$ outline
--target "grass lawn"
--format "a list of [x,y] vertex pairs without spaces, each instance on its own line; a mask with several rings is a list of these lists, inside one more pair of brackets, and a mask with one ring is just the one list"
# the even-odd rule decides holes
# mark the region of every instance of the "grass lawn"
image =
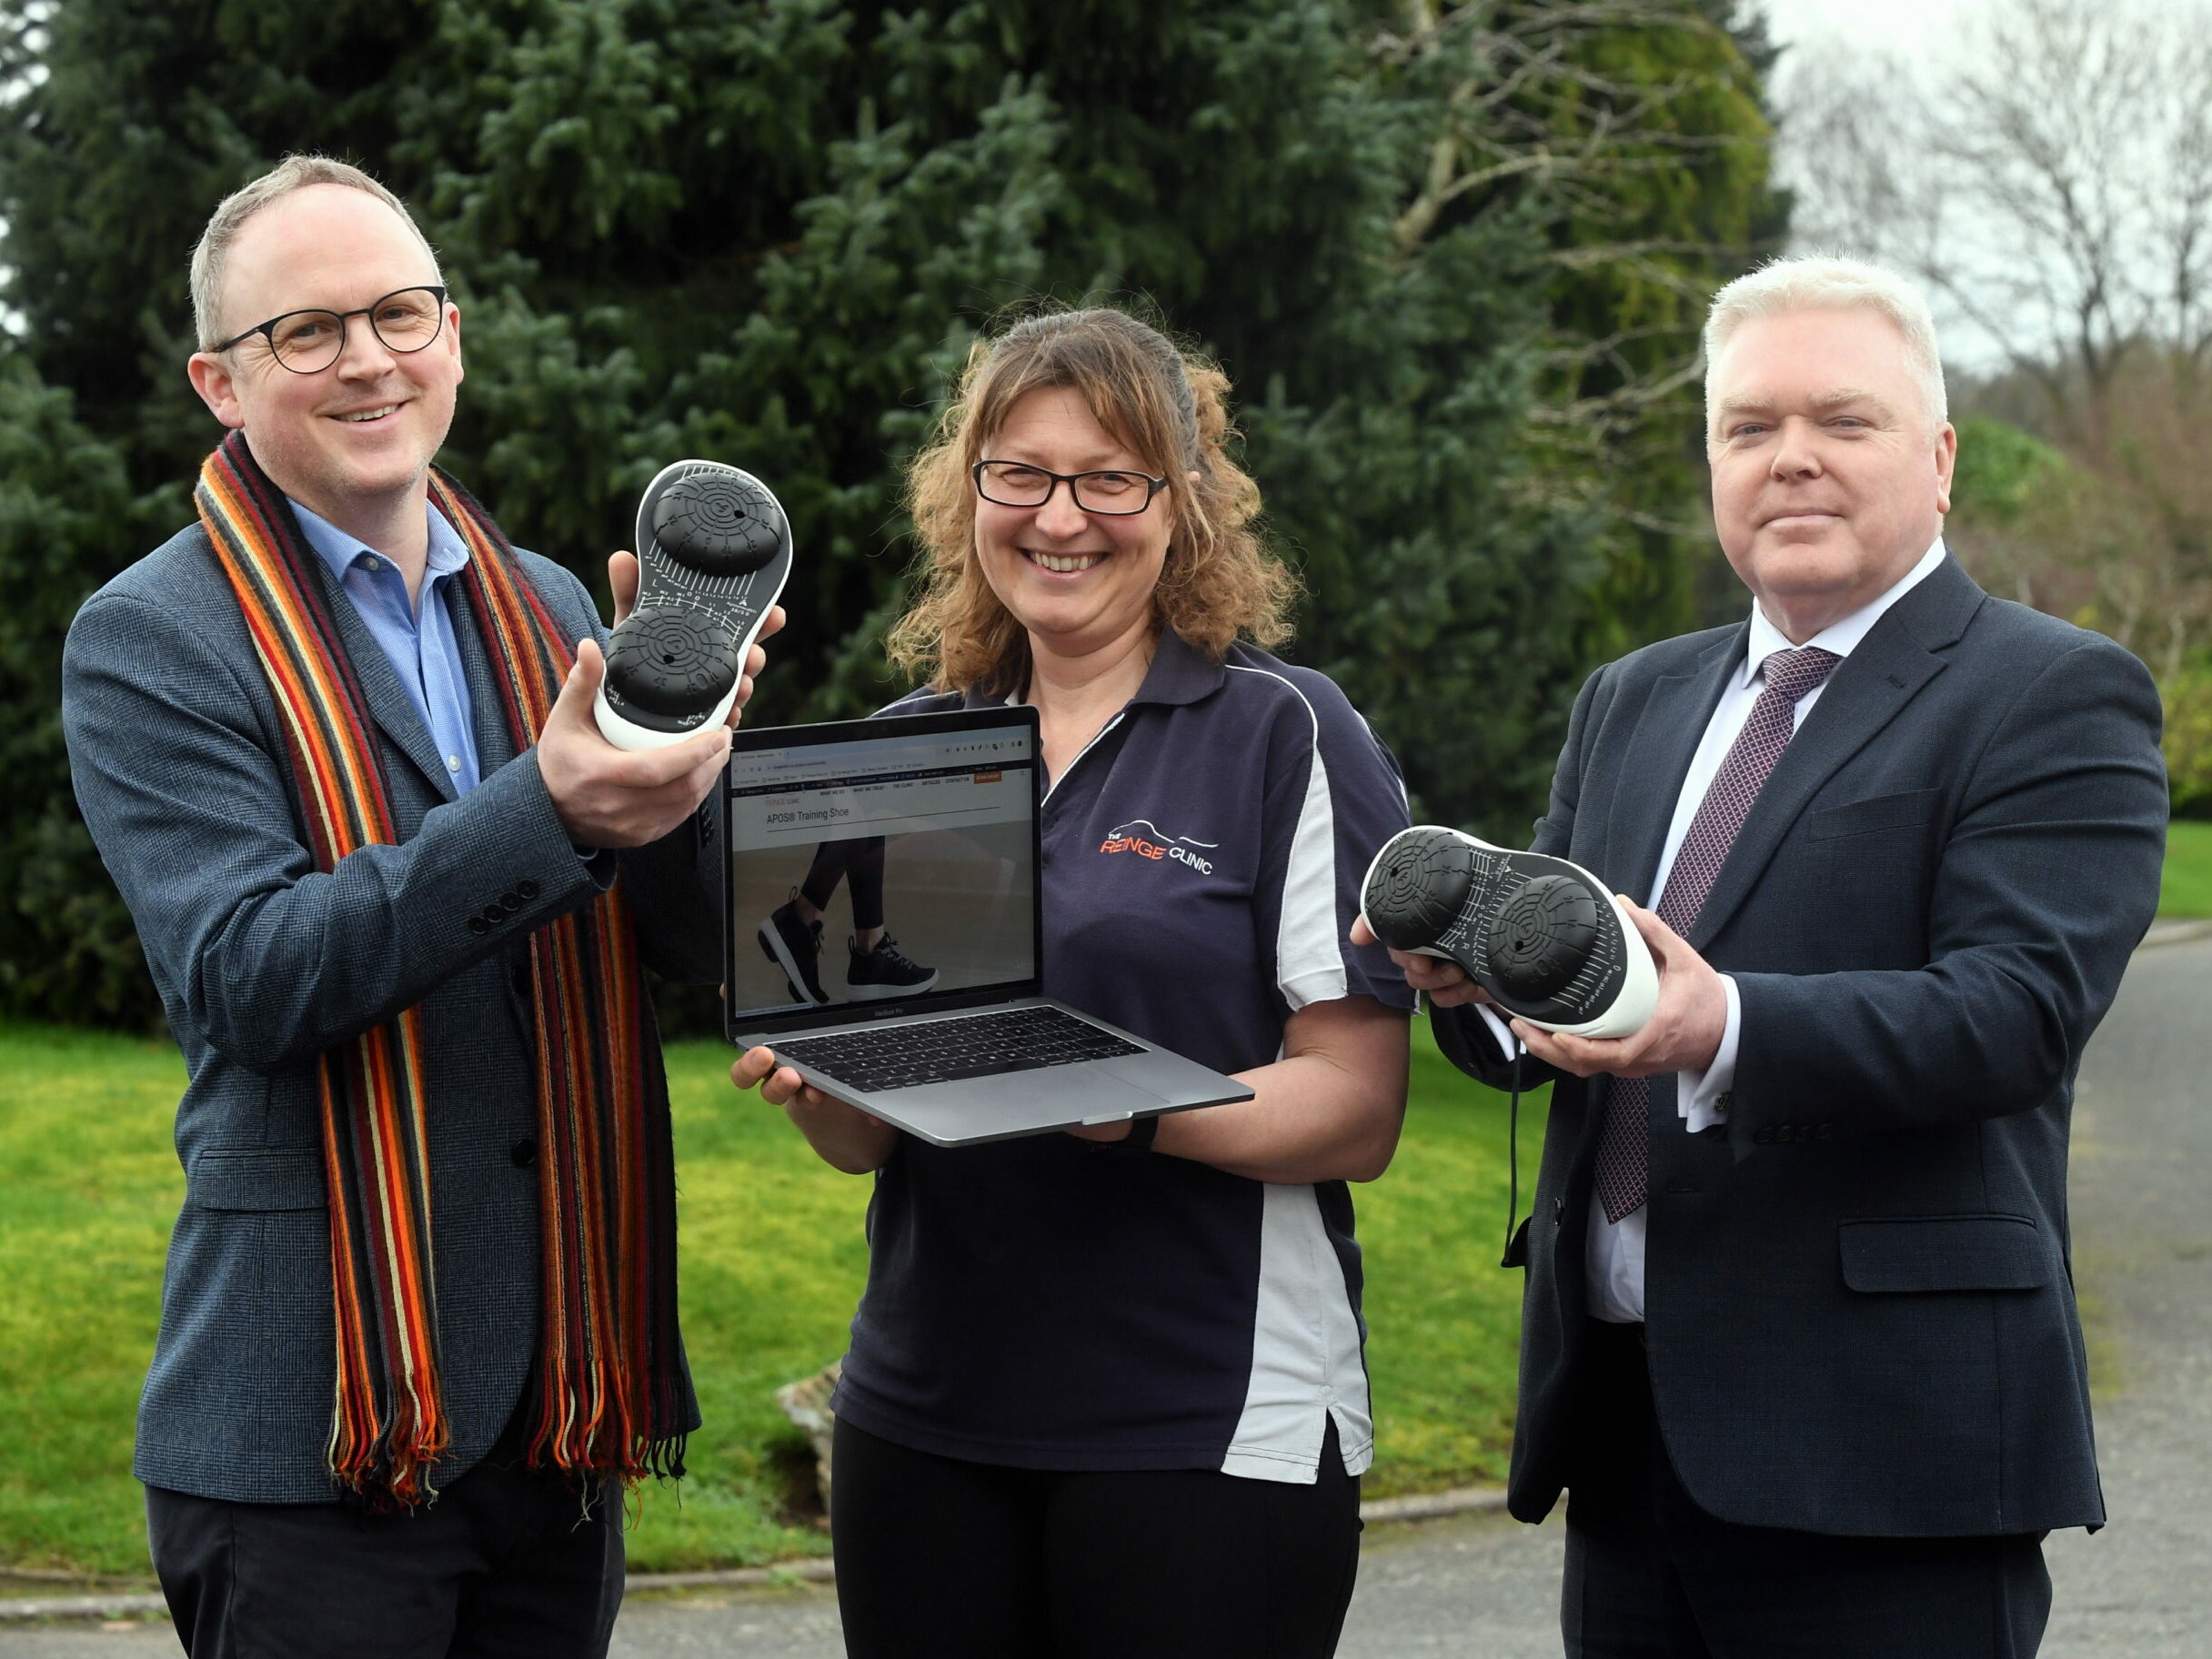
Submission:
[[[169,1044],[42,1028],[0,1026],[0,1563],[145,1573],[142,1497],[128,1471],[136,1398],[156,1333],[163,1249],[184,1185],[168,1141],[183,1067]],[[689,1480],[640,1493],[629,1554],[638,1571],[753,1563],[827,1550],[823,1533],[779,1520],[789,1470],[808,1453],[771,1399],[776,1385],[814,1371],[839,1353],[866,1267],[860,1223],[869,1184],[821,1166],[776,1110],[730,1091],[721,1046],[697,1042],[669,1051],[682,1191],[684,1331],[707,1425],[691,1442]],[[1520,1274],[1497,1269],[1505,1201],[1505,1101],[1463,1081],[1434,1051],[1419,1026],[1406,1137],[1389,1175],[1358,1192],[1381,1447],[1370,1493],[1429,1489],[1501,1476],[1510,1429]],[[1523,1120],[1524,1200],[1543,1129],[1541,1096]]]
[[2170,824],[2160,899],[2159,916],[2167,919],[2212,918],[2212,821],[2177,820]]

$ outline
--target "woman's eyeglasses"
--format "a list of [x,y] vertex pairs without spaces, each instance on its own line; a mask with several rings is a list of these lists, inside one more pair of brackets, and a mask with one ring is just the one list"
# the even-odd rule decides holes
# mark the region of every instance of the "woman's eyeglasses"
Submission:
[[1129,516],[1143,512],[1169,480],[1136,471],[1122,469],[1093,470],[1070,475],[1013,461],[987,459],[975,463],[970,471],[979,494],[989,502],[1016,508],[1041,508],[1048,502],[1056,488],[1066,483],[1079,510],[1104,516]]

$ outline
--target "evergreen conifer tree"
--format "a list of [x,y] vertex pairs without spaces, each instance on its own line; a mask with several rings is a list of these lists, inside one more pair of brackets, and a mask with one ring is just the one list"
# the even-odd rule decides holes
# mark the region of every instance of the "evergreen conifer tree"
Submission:
[[1681,367],[1704,296],[1772,229],[1755,67],[1727,27],[1731,0],[1632,0],[1595,9],[1516,0],[923,0],[906,5],[811,0],[15,0],[0,76],[14,90],[0,149],[13,340],[0,348],[0,569],[12,598],[0,634],[12,790],[0,803],[0,1008],[137,1021],[153,1011],[128,927],[72,809],[53,706],[60,632],[85,593],[189,519],[189,480],[216,435],[180,372],[191,342],[184,265],[212,205],[287,151],[317,149],[367,165],[416,206],[461,304],[469,375],[446,461],[516,537],[596,580],[653,471],[687,453],[731,459],[769,478],[792,514],[800,558],[757,719],[857,714],[891,693],[878,642],[903,592],[899,475],[977,333],[1007,305],[1110,299],[1145,307],[1228,368],[1274,534],[1309,590],[1292,657],[1333,673],[1403,758],[1419,811],[1517,840],[1540,797],[1576,679],[1596,659],[1686,620],[1698,483]]

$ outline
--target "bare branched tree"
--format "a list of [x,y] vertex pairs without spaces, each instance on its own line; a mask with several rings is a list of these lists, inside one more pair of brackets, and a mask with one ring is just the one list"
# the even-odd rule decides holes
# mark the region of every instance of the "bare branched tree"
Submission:
[[[1923,61],[1809,45],[1779,77],[1779,172],[1795,189],[1799,245],[1876,256],[1913,274],[1997,363],[1964,402],[2013,417],[2054,445],[2064,464],[2042,469],[2020,499],[1998,508],[1962,487],[1957,520],[1962,552],[1997,589],[2100,627],[2143,657],[2161,679],[2173,730],[2212,730],[2212,5],[2202,0],[2006,0]],[[2212,791],[2212,748],[2192,760],[2168,746],[2179,789],[2186,763],[2206,773],[2187,789]],[[1976,463],[1970,438],[1961,468]]]
[[[1674,0],[1403,0],[1399,25],[1374,39],[1376,56],[1427,93],[1423,166],[1394,220],[1395,244],[1409,261],[1457,215],[1506,202],[1542,212],[1570,230],[1556,236],[1549,259],[1563,271],[1613,280],[1650,301],[1624,326],[1597,329],[1558,327],[1543,345],[1543,394],[1533,421],[1587,483],[1616,473],[1625,449],[1678,444],[1683,417],[1694,413],[1702,317],[1718,270],[1738,269],[1750,251],[1742,241],[1682,234],[1683,224],[1656,227],[1642,210],[1652,198],[1689,191],[1717,164],[1764,176],[1765,124],[1716,131],[1710,112],[1720,89],[1742,97],[1753,78],[1713,8]],[[1606,43],[1634,38],[1671,69],[1631,75],[1609,66]],[[1674,534],[1695,529],[1618,502],[1616,511],[1642,528]]]
[[2044,387],[2057,431],[2089,450],[2104,447],[2108,401],[2128,353],[2149,344],[2201,370],[2212,351],[2212,8],[2200,0],[2006,1],[1932,62],[1807,46],[1785,68],[1778,166],[1797,192],[1795,231],[1800,244],[1845,247],[1884,257],[1917,275],[2016,372]]

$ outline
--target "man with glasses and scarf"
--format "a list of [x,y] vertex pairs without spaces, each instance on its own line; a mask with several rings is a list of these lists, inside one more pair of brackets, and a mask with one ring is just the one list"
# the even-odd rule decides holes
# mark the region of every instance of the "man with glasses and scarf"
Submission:
[[[64,719],[83,814],[129,906],[190,1075],[176,1131],[187,1195],[171,1239],[159,1337],[140,1410],[135,1471],[146,1486],[151,1551],[180,1636],[196,1659],[246,1654],[603,1654],[622,1591],[619,1488],[646,1473],[677,1473],[697,1413],[675,1321],[674,1192],[665,1082],[639,962],[699,980],[719,974],[715,862],[701,808],[729,746],[726,729],[638,754],[608,746],[589,712],[602,665],[597,609],[573,575],[510,545],[486,510],[435,466],[463,378],[459,318],[429,246],[397,197],[355,167],[294,156],[221,204],[193,256],[194,387],[226,433],[200,472],[196,521],[105,587],[77,615],[65,651]],[[618,610],[636,594],[635,559],[609,561]]]

